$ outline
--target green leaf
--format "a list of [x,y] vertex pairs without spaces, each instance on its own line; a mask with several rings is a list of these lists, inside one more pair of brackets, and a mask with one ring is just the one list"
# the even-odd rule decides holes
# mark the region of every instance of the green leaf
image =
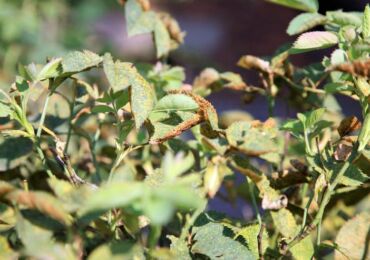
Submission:
[[105,105],[96,105],[98,106],[94,106],[91,111],[93,113],[108,113],[110,112],[115,113],[115,111],[112,107]]
[[310,32],[304,33],[298,37],[290,51],[290,53],[295,54],[321,49],[327,48],[336,45],[339,41],[337,35],[331,32],[317,31],[313,31],[315,32]]
[[329,94],[345,91],[354,91],[354,88],[351,86],[346,85],[342,83],[334,82],[333,82],[325,85],[324,88],[325,92]]
[[108,244],[104,244],[98,247],[91,253],[87,259],[90,260],[98,260],[107,259],[114,260],[129,259],[142,260],[146,259],[144,255],[143,248],[140,246],[128,241],[123,241],[125,242],[113,242]]
[[77,73],[99,65],[102,62],[103,58],[96,54],[87,50],[83,50],[85,51],[74,51],[69,53],[65,56],[62,58],[62,62],[63,72],[66,73]]
[[335,251],[335,259],[339,260],[344,259],[370,259],[370,252],[368,249],[370,246],[369,234],[370,226],[370,212],[363,212],[346,222],[341,228],[337,236],[335,241],[339,248],[340,249]]
[[125,4],[125,13],[127,26],[127,30],[128,34],[130,37],[138,34],[149,33],[153,31],[155,24],[155,23],[157,19],[156,14],[150,11],[143,11],[140,5],[137,0],[128,0]]
[[[259,257],[258,241],[257,237],[260,231],[260,225],[258,224],[252,224],[243,228],[236,234],[236,238],[237,238],[241,237],[245,242],[248,248],[252,253],[257,260]],[[263,234],[261,242],[262,242],[262,254],[264,254],[265,253],[269,243],[267,231],[266,230]]]
[[306,128],[310,128],[314,127],[314,126],[322,117],[326,110],[325,108],[321,108],[305,113],[306,118],[305,122],[305,126]]
[[92,213],[96,212],[101,213],[114,208],[119,208],[124,207],[130,204],[134,201],[140,198],[144,189],[143,184],[138,182],[118,182],[114,183],[111,183],[103,186],[93,193],[89,197],[83,206],[80,210],[80,215],[84,215],[88,213]]
[[358,12],[344,12],[340,10],[336,11],[330,11],[326,12],[326,16],[329,20],[331,22],[339,25],[340,26],[352,25],[357,27],[361,26],[362,20],[362,14]]
[[300,14],[293,19],[289,24],[288,29],[287,27],[287,32],[289,35],[293,35],[297,34],[302,33],[315,27],[319,25],[322,25],[326,23],[326,17],[318,13],[302,13],[304,14]]
[[78,259],[71,245],[67,244],[56,243],[54,238],[52,232],[34,224],[24,218],[19,214],[17,214],[17,220],[15,228],[20,239],[25,248],[23,254],[32,259],[44,259],[67,260],[73,260]]
[[364,11],[362,23],[362,34],[364,38],[366,38],[370,37],[370,8],[369,4],[367,4]]
[[22,164],[27,157],[31,154],[33,147],[33,142],[28,138],[22,137],[18,137],[14,138],[14,137],[4,139],[0,137],[0,172],[9,170],[14,168]]
[[158,102],[154,108],[152,112],[152,113],[159,112],[166,112],[168,113],[180,111],[197,111],[199,108],[198,104],[190,97],[186,95],[182,94],[170,94],[165,96],[160,100]]
[[363,150],[366,146],[370,140],[370,112],[368,111],[365,117],[361,131],[359,135],[358,140],[359,144],[358,149],[359,152]]
[[268,1],[277,4],[292,8],[304,11],[311,12],[317,12],[319,7],[318,1],[316,0],[266,0]]
[[116,62],[113,61],[112,56],[108,53],[107,52],[104,56],[103,61],[103,66],[104,72],[107,78],[109,83],[115,92],[116,91],[117,91],[125,89],[129,86],[129,79],[126,71],[128,67],[134,66],[130,63],[125,63],[117,60]]
[[27,253],[32,255],[39,251],[40,253],[44,250],[52,246],[52,232],[32,224],[28,220],[24,219],[18,212],[17,219],[16,226],[15,226],[17,233],[21,240],[24,245],[25,245]]
[[299,120],[294,119],[290,119],[285,122],[284,123],[280,128],[281,130],[290,131],[294,136],[299,137],[304,131],[303,125],[301,121]]
[[54,78],[61,75],[62,73],[62,68],[61,63],[62,65],[62,60],[61,58],[57,58],[52,60],[45,65],[38,74],[36,80],[39,81],[45,80],[50,78]]
[[3,103],[1,99],[0,102],[0,118],[3,117],[8,117],[10,114],[11,113],[10,104]]
[[222,260],[233,259],[243,259],[250,260],[255,259],[251,251],[248,250],[245,246],[229,237],[225,236],[225,229],[224,225],[217,223],[209,223],[197,229],[193,240],[195,241],[191,248],[191,252],[194,254],[199,254],[204,255],[212,259],[218,259]]
[[16,76],[16,79],[15,84],[17,88],[17,89],[19,92],[23,92],[29,89],[29,85],[27,81],[27,80],[20,76]]
[[[363,184],[369,180],[369,177],[366,175],[359,169],[355,166],[351,164],[345,172],[343,176],[339,179],[339,183],[348,186],[359,186]],[[333,168],[334,172],[338,172],[343,164],[338,164]]]
[[158,58],[165,56],[170,52],[171,46],[171,41],[170,36],[166,27],[163,22],[159,19],[157,19],[155,23],[154,32],[154,38],[156,47],[157,57]]

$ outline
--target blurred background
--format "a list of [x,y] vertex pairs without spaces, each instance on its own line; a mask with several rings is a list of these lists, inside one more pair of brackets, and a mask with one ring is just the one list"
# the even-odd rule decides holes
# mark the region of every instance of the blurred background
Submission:
[[[48,57],[60,56],[69,50],[87,49],[102,54],[108,51],[115,57],[125,61],[156,62],[154,46],[151,35],[142,35],[128,38],[126,33],[124,11],[117,1],[82,0],[0,0],[0,88],[7,88],[14,80],[18,63],[27,64],[31,62],[44,63]],[[296,37],[289,37],[285,32],[290,20],[301,12],[275,5],[262,0],[152,0],[153,9],[171,13],[178,21],[182,30],[186,31],[185,44],[170,55],[168,62],[173,65],[184,66],[186,73],[186,83],[192,83],[195,76],[206,67],[212,67],[220,71],[232,71],[240,73],[248,84],[257,84],[257,74],[237,68],[236,63],[242,55],[268,56],[273,54],[277,48],[285,43],[294,41]],[[267,103],[264,98],[258,97],[249,104],[244,104],[240,98],[240,94],[229,90],[213,94],[209,98],[219,112],[238,109],[249,112],[255,118],[265,120],[268,116]],[[319,12],[324,13],[329,10],[363,11],[367,0],[321,0]],[[330,55],[331,49],[312,53],[293,56],[293,63],[302,66],[314,62],[321,62],[323,55]],[[250,213],[249,206],[244,204],[237,205],[232,209],[227,209],[223,203],[215,202],[210,205],[217,210],[232,212],[235,217],[247,217]],[[291,110],[284,99],[278,99],[275,114],[280,117],[294,116],[296,111]],[[360,110],[357,104],[348,98],[337,97],[340,104],[347,107],[344,113],[360,115]]]

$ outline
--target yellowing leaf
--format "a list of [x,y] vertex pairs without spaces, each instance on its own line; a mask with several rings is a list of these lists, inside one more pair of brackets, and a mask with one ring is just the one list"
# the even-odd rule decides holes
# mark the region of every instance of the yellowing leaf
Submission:
[[370,37],[370,7],[368,3],[365,8],[362,23],[362,34],[364,38],[366,38]]

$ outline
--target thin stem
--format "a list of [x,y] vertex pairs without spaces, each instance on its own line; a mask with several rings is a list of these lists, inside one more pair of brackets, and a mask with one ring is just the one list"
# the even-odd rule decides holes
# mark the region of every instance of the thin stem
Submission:
[[76,95],[76,82],[74,82],[73,87],[73,93],[72,102],[69,103],[70,113],[68,121],[68,128],[66,144],[63,152],[67,154],[70,140],[72,131],[72,122],[74,114],[73,115],[73,110],[75,105]]
[[258,222],[261,228],[262,221],[257,204],[256,198],[253,190],[253,186],[251,182],[250,182],[248,177],[246,177],[246,181],[248,186],[248,190],[250,194],[252,200],[252,204],[255,211]]
[[301,228],[301,232],[303,232],[304,228],[306,225],[308,213],[310,206],[314,197],[314,194],[311,194],[305,208],[304,207],[304,212]]
[[48,106],[49,100],[52,94],[50,91],[46,98],[42,112],[39,124],[37,131],[36,138],[37,145],[36,148],[40,158],[42,162],[49,177],[53,177],[54,176],[50,169],[47,167],[46,163],[46,159],[44,154],[41,148],[41,144],[40,139],[41,141],[41,135],[43,127],[45,121],[47,108]]
[[101,182],[102,179],[100,175],[99,164],[98,164],[95,152],[96,141],[97,142],[100,136],[101,132],[100,127],[101,127],[101,123],[99,121],[99,126],[97,130],[91,143],[91,148],[90,148],[92,156],[93,163],[95,168],[95,173],[98,179],[98,182]]
[[36,137],[39,139],[40,139],[43,127],[45,121],[47,108],[48,106],[49,100],[52,94],[52,92],[49,92],[49,93],[46,98],[42,112],[39,124],[37,131]]
[[320,220],[317,227],[317,232],[316,245],[319,246],[321,242],[321,233],[322,219],[320,219]]

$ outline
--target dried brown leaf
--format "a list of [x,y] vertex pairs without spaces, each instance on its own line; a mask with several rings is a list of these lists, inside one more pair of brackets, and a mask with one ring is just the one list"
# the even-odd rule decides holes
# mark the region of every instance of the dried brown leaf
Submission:
[[362,60],[354,61],[350,63],[344,63],[332,66],[332,67],[328,69],[331,71],[338,71],[345,72],[350,74],[355,75],[366,77],[369,77],[370,73],[370,59],[365,59],[367,60]]
[[338,130],[339,135],[342,137],[347,135],[361,128],[361,123],[356,116],[350,116],[345,118],[341,121],[341,122],[337,130]]

